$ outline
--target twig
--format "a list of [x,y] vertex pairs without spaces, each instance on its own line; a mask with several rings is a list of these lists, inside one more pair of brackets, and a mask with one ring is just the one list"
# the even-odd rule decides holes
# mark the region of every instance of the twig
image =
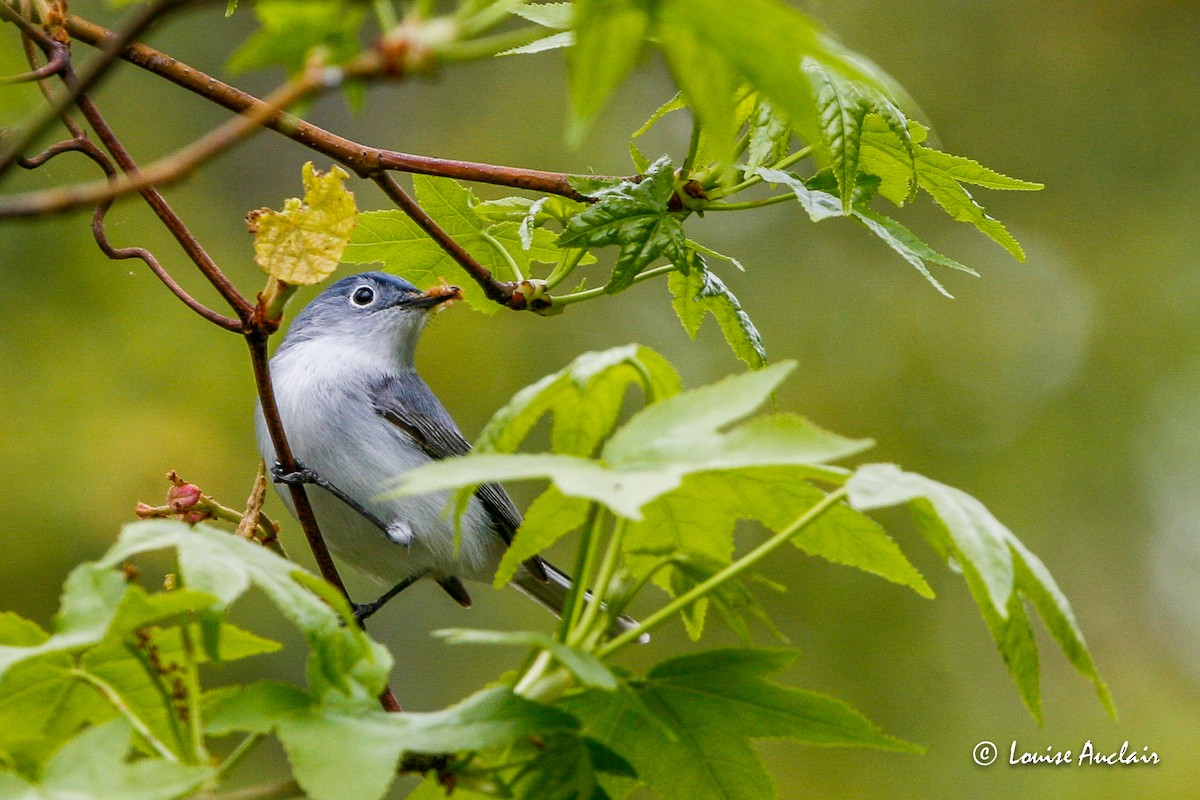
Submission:
[[429,236],[438,244],[482,287],[488,299],[519,310],[525,308],[525,296],[514,291],[516,284],[499,281],[456,241],[405,192],[392,175],[386,172],[380,172],[370,177],[398,207],[406,214]]
[[[281,114],[266,123],[268,127],[315,151],[335,160],[364,177],[380,169],[438,176],[554,194],[582,201],[589,199],[570,187],[570,174],[566,173],[422,156],[372,147],[337,135],[289,114]],[[230,110],[241,113],[263,103],[261,99],[218,80],[174,58],[141,43],[130,43],[121,52],[122,58]],[[72,14],[67,21],[68,31],[78,40],[97,46],[106,44],[113,35],[111,31]]]
[[[278,462],[284,471],[295,472],[299,466],[288,442],[276,402],[270,375],[267,347],[268,330],[256,329],[247,333],[245,337],[250,353],[254,376],[264,418]],[[295,512],[322,577],[349,600],[349,595],[319,528],[310,500],[301,484],[289,484],[288,488]],[[389,687],[385,688],[379,699],[383,709],[392,712],[403,711]]]
[[[138,191],[160,220],[180,245],[189,258],[238,315],[237,320],[222,316],[204,306],[188,294],[161,266],[152,255],[145,261],[164,284],[182,301],[202,316],[227,330],[238,332],[243,331],[253,315],[254,307],[241,294],[205,250],[160,192],[152,186],[145,186]],[[80,98],[79,107],[91,126],[118,164],[127,174],[138,172],[137,164],[115,135],[90,98],[85,95]],[[130,248],[126,251],[140,258],[136,251],[143,248]],[[110,200],[104,202],[97,211],[106,210]]]
[[197,167],[257,131],[283,108],[291,105],[322,87],[322,83],[307,77],[287,82],[269,96],[263,104],[223,124],[189,145],[141,169],[108,181],[23,193],[0,201],[0,218],[24,216],[41,216],[96,204],[130,193],[180,180]]
[[[30,122],[10,131],[0,147],[0,174],[7,170],[28,144],[57,119],[106,72],[110,64],[118,58],[125,46],[136,39],[154,20],[194,0],[158,0],[135,13],[130,23],[114,34],[80,76],[75,86],[68,86],[67,91],[53,98],[47,107]],[[0,1],[0,15],[19,26],[26,35],[41,41],[53,40],[6,4]]]

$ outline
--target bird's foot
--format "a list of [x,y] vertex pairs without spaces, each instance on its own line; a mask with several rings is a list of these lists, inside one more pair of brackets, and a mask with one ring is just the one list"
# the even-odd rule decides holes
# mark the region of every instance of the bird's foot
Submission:
[[274,482],[287,485],[320,485],[324,482],[315,471],[297,462],[294,470],[285,470],[279,461],[275,461],[269,469]]

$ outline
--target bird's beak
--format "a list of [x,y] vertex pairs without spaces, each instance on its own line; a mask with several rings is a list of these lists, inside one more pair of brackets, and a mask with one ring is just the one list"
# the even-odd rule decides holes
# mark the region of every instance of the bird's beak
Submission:
[[408,308],[428,308],[432,311],[437,311],[455,301],[462,299],[461,289],[457,286],[449,285],[443,283],[432,287],[420,294],[407,299],[400,304]]

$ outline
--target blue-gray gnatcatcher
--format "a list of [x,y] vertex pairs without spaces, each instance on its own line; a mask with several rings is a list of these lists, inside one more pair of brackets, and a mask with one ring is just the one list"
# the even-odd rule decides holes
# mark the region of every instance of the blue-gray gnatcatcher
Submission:
[[[499,560],[522,520],[508,494],[498,484],[479,487],[461,521],[461,548],[454,554],[454,520],[442,514],[447,494],[381,498],[386,482],[437,458],[466,454],[470,447],[441,403],[414,370],[414,351],[430,310],[459,295],[457,289],[436,288],[424,293],[402,278],[376,272],[345,277],[329,287],[298,314],[269,365],[277,404],[291,450],[305,469],[287,476],[276,470],[276,481],[316,484],[307,490],[320,528],[333,554],[392,589],[376,602],[355,607],[360,621],[402,589],[426,575],[435,580],[461,605],[470,605],[470,597],[460,579],[491,582]],[[561,613],[571,580],[537,556],[523,563],[513,580],[513,585],[557,613]],[[260,451],[268,466],[277,463],[260,405],[256,410],[256,431]],[[279,486],[282,498],[294,513],[289,493]]]

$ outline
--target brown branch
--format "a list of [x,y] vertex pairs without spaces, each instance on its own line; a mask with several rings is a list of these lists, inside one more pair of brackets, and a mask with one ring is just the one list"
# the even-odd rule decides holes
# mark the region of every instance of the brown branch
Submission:
[[[237,291],[147,177],[154,169],[140,170],[89,97],[79,88],[80,82],[71,69],[69,59],[57,69],[87,120],[125,174],[108,183],[128,182],[130,189],[140,193],[203,273],[239,314],[240,320],[224,317],[202,306],[175,282],[151,253],[143,248],[113,248],[104,233],[103,218],[116,195],[103,197],[93,216],[93,232],[100,248],[111,258],[141,258],[180,300],[222,328],[243,333],[249,349],[258,393],[276,453],[283,468],[295,471],[297,464],[286,438],[271,384],[266,344],[278,321],[267,320]],[[302,486],[289,487],[297,515],[323,577],[349,599],[344,584],[319,529],[310,503]],[[272,100],[284,106],[316,86],[292,81],[273,97],[194,144],[215,146],[215,136],[223,131],[234,141],[241,135],[247,135],[278,111]],[[110,178],[118,173],[112,162],[65,114],[65,107],[59,116],[75,136],[28,160],[17,156],[15,161],[33,169],[62,152],[78,151],[95,161]],[[391,712],[403,711],[389,687],[385,687],[378,700],[384,709]],[[54,59],[53,42],[43,35],[30,36]],[[0,0],[0,10],[10,11]]]
[[[253,306],[235,287],[199,242],[160,192],[151,185],[139,189],[140,194],[200,271],[237,314],[238,320],[232,320],[208,309],[193,298],[160,266],[156,266],[157,260],[146,262],[165,285],[182,301],[207,319],[230,331],[244,331],[253,315]],[[82,95],[78,104],[86,119],[125,174],[138,173],[138,165],[116,136],[101,113],[88,96]],[[111,199],[101,205],[106,211]]]
[[23,193],[0,201],[0,217],[39,216],[89,206],[148,188],[167,184],[180,180],[197,167],[262,128],[264,123],[283,109],[321,88],[317,81],[302,79],[287,82],[269,96],[263,104],[223,124],[189,145],[143,168],[108,181]]
[[55,49],[47,62],[40,67],[18,74],[6,76],[0,76],[0,85],[7,85],[27,82],[40,81],[60,73],[69,62],[68,50],[64,47]]
[[518,310],[525,309],[525,296],[515,291],[515,283],[499,281],[455,240],[406,193],[390,173],[380,172],[370,177],[397,206],[417,224],[422,230],[440,246],[483,288],[488,299]]
[[[278,462],[284,472],[298,471],[299,465],[288,442],[275,398],[270,372],[267,351],[268,332],[260,329],[247,332],[245,337],[250,353],[254,376],[264,418]],[[289,491],[297,517],[322,577],[349,600],[348,592],[320,530],[310,501],[302,484],[288,484]],[[385,688],[379,699],[383,709],[392,712],[403,711],[389,687]]]
[[[423,156],[372,147],[344,138],[289,114],[281,114],[268,122],[267,126],[291,139],[344,165],[364,178],[381,169],[438,176],[555,194],[582,201],[588,199],[569,186],[570,173],[555,172]],[[140,43],[131,43],[124,47],[121,57],[131,63],[168,80],[202,97],[237,113],[243,113],[263,103],[261,99],[218,80],[168,55]],[[73,15],[67,19],[68,30],[73,37],[95,46],[105,46],[113,34],[103,27]]]
[[[108,240],[103,222],[112,200],[103,201],[93,213],[92,230],[99,247],[110,259],[140,258],[168,289],[190,308],[214,324],[231,331],[241,331],[254,309],[235,289],[162,196],[151,187],[141,191],[144,198],[191,259],[210,280],[214,286],[239,313],[240,320],[223,316],[209,309],[186,292],[162,266],[155,256],[144,248],[114,248]],[[17,163],[28,169],[36,168],[61,152],[76,151],[90,158],[110,179],[118,173],[112,162],[86,135],[80,126],[64,113],[61,119],[74,138],[56,144],[32,159],[17,158]],[[121,168],[127,172],[136,171],[137,166],[87,94],[79,94],[77,105]],[[57,57],[67,58],[57,70],[69,88],[79,84],[69,60],[69,49],[47,36],[42,34],[23,37],[29,64],[37,70],[37,56],[34,43],[45,51],[51,62]],[[49,98],[49,88],[41,81],[40,87]]]
[[[136,12],[131,21],[105,43],[97,57],[90,62],[74,86],[68,86],[67,91],[53,98],[47,107],[30,122],[9,131],[7,136],[0,143],[0,175],[13,165],[16,158],[34,138],[65,113],[67,109],[103,75],[128,44],[134,41],[151,24],[162,16],[194,0],[158,0]],[[26,35],[39,40],[54,40],[15,11],[6,2],[0,1],[0,16],[18,25]]]

